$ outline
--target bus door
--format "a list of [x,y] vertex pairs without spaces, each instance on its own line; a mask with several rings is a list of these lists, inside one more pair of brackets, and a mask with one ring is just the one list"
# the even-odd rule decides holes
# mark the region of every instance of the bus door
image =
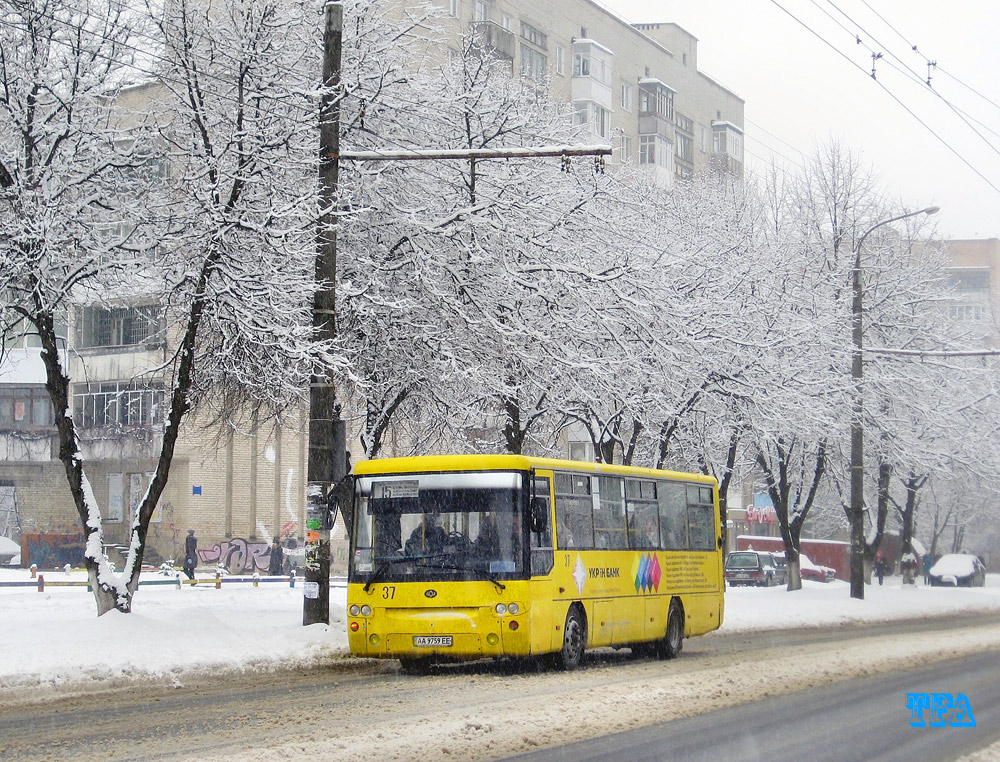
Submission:
[[554,617],[553,602],[557,592],[552,576],[554,561],[552,500],[552,470],[533,470],[531,477],[528,514],[526,523],[529,534],[530,570],[531,579],[529,583],[531,622],[531,648],[533,653],[548,652],[551,648]]

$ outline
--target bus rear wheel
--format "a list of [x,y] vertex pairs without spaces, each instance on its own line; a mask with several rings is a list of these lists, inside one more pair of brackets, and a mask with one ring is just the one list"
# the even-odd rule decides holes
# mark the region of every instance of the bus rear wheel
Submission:
[[666,632],[664,638],[659,644],[659,652],[661,657],[667,659],[673,659],[679,654],[683,646],[684,626],[684,618],[683,609],[677,599],[671,601],[668,611]]
[[585,647],[585,627],[581,616],[576,608],[570,608],[565,621],[563,645],[561,650],[551,655],[550,663],[557,668],[567,671],[575,669],[580,665]]

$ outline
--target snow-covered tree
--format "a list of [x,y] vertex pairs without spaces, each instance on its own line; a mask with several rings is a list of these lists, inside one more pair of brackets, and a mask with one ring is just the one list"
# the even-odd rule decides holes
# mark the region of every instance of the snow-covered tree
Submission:
[[[411,163],[364,164],[347,171],[345,190],[358,213],[344,224],[341,241],[348,255],[342,297],[342,326],[354,343],[353,390],[365,408],[364,445],[369,456],[376,453],[393,415],[407,405],[423,419],[446,419],[455,438],[470,430],[498,429],[502,439],[478,441],[480,447],[518,452],[527,448],[540,419],[547,414],[556,372],[561,369],[559,336],[578,307],[576,285],[593,277],[580,262],[572,243],[575,235],[588,232],[587,204],[599,191],[599,180],[586,165],[561,173],[558,159],[446,159]],[[438,61],[433,71],[408,71],[406,113],[381,121],[371,113],[365,115],[366,131],[346,138],[359,148],[390,148],[400,143],[430,149],[497,149],[565,145],[579,139],[566,111],[541,94],[532,82],[512,76],[509,65],[492,58],[471,35],[454,61]]]
[[[138,38],[123,7],[109,14],[107,6],[18,5],[18,22],[3,25],[3,70],[8,79],[0,132],[23,136],[18,142],[2,141],[4,228],[15,233],[0,240],[4,273],[11,273],[10,299],[3,312],[25,319],[40,337],[63,461],[86,539],[85,560],[100,615],[113,608],[129,612],[138,581],[150,518],[165,485],[182,423],[192,410],[203,420],[236,424],[298,408],[316,362],[334,363],[329,348],[314,341],[308,309],[314,288],[314,175],[316,98],[310,85],[318,68],[313,26],[305,9],[253,0],[212,7],[183,1],[147,8],[152,28]],[[168,385],[167,401],[154,424],[163,427],[155,472],[133,519],[124,570],[116,574],[104,555],[102,514],[86,475],[78,429],[70,408],[69,381],[54,330],[55,313],[75,303],[155,297],[164,307],[172,353],[165,365],[151,372]],[[167,178],[135,172],[150,162],[150,150],[166,153]],[[146,82],[125,94],[119,88],[141,74]],[[137,72],[136,50],[148,52],[143,65],[158,67]],[[116,234],[98,236],[111,223]]]

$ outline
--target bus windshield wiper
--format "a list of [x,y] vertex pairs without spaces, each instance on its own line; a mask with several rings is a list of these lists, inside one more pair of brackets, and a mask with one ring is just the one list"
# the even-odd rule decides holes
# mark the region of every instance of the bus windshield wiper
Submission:
[[381,564],[377,567],[363,587],[363,591],[368,592],[370,586],[380,579],[393,563],[408,560],[415,560],[423,556],[416,556],[394,555],[392,556],[375,557],[383,559]]
[[363,592],[368,592],[371,585],[373,585],[388,569],[397,558],[391,557],[382,561],[382,562],[369,578],[363,587]]

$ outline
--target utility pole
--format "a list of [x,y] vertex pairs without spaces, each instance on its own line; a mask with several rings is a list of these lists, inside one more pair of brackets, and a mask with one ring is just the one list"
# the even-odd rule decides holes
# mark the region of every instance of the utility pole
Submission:
[[[306,555],[303,618],[303,625],[329,622],[330,533],[336,514],[335,489],[346,476],[346,436],[333,378],[326,372],[311,378],[307,487]],[[340,92],[343,18],[343,4],[338,1],[326,2],[324,17],[323,93],[320,112],[319,179],[320,212],[317,235],[316,279],[318,284],[313,303],[313,324],[321,339],[333,339],[336,334],[336,303],[337,241],[335,211],[337,203],[339,171]]]
[[[606,156],[612,154],[610,145],[580,146],[567,145],[519,148],[408,151],[386,150],[340,153],[340,92],[343,27],[343,6],[341,0],[328,0],[324,9],[323,69],[322,74],[324,90],[320,108],[319,211],[315,275],[318,285],[313,302],[313,323],[320,339],[334,339],[337,333],[335,292],[337,275],[336,209],[338,204],[339,163],[341,159],[354,161],[453,160],[546,157],[561,157],[567,164],[570,156]],[[330,534],[339,504],[349,535],[351,514],[347,507],[351,494],[345,489],[347,472],[346,428],[341,416],[333,379],[328,372],[311,378],[307,488],[307,519],[303,625],[329,622]]]

